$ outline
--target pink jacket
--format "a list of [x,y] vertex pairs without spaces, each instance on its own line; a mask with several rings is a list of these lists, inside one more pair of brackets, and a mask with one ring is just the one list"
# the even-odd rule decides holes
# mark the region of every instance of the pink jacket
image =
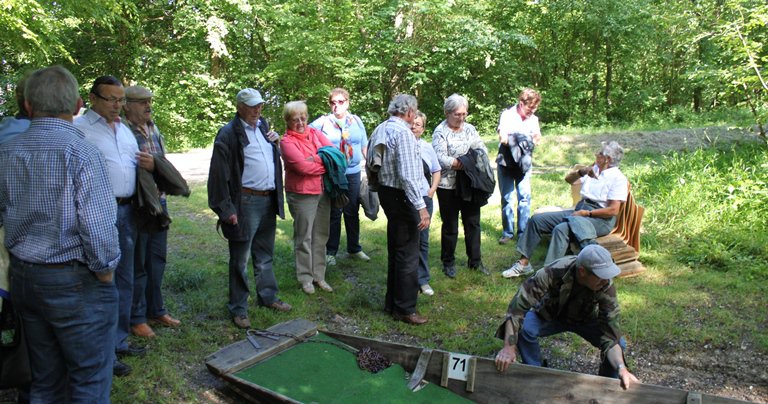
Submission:
[[326,171],[318,154],[319,148],[325,146],[334,146],[321,132],[306,125],[305,133],[299,133],[288,130],[281,141],[280,146],[285,167],[285,191],[303,194],[317,195],[323,193],[323,183],[322,176]]

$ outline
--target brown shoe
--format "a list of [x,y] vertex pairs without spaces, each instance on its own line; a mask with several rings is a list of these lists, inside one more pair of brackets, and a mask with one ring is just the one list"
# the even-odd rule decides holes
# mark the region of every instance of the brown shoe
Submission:
[[251,327],[251,324],[249,320],[246,316],[233,316],[233,321],[237,327],[243,329],[247,329]]
[[424,324],[428,322],[427,318],[420,315],[418,313],[406,314],[393,313],[393,319],[404,322],[408,324],[415,325],[420,325]]
[[163,316],[150,319],[151,323],[173,328],[178,327],[181,323],[181,321],[172,317],[168,314],[161,315]]
[[291,305],[282,301],[278,299],[279,300],[277,300],[271,304],[266,306],[267,307],[276,310],[276,311],[287,312],[291,311],[292,307]]
[[147,323],[142,323],[131,326],[131,330],[132,334],[139,337],[148,338],[154,338],[156,335]]

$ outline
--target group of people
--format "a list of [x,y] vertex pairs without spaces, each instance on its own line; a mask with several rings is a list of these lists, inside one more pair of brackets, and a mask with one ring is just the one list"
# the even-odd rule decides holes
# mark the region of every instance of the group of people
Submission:
[[[105,75],[95,80],[89,93],[90,109],[75,119],[83,104],[76,79],[66,69],[56,66],[33,72],[22,86],[21,115],[0,124],[0,225],[6,230],[5,246],[9,249],[12,298],[26,329],[33,380],[29,395],[32,401],[108,401],[112,377],[126,375],[132,370],[119,358],[144,355],[147,349],[128,343],[128,334],[149,338],[156,336],[149,324],[173,327],[181,325],[165,309],[161,289],[167,251],[168,212],[164,194],[185,194],[186,184],[165,158],[163,138],[151,119],[153,93],[143,86],[124,87],[118,79]],[[387,219],[387,284],[384,309],[395,319],[415,326],[429,321],[416,310],[418,294],[433,295],[428,262],[429,230],[436,194],[442,219],[440,259],[445,276],[455,278],[459,215],[463,224],[468,268],[489,275],[481,254],[480,210],[497,186],[488,152],[475,127],[466,121],[470,103],[457,93],[444,100],[444,119],[434,128],[431,144],[421,139],[428,121],[413,95],[397,94],[388,105],[389,118],[376,127],[369,140],[361,118],[349,112],[350,93],[338,87],[327,97],[331,112],[310,122],[304,101],[291,101],[284,105],[285,135],[279,136],[261,114],[266,102],[259,91],[247,87],[236,94],[236,115],[216,134],[208,179],[208,202],[229,245],[229,310],[236,327],[248,329],[249,260],[253,261],[256,304],[285,313],[293,308],[280,299],[273,261],[277,217],[283,218],[286,200],[293,219],[296,279],[304,293],[334,292],[325,277],[327,266],[336,264],[343,218],[345,224],[348,259],[370,261],[360,244],[359,201],[363,169],[371,190],[376,192]],[[499,143],[498,176],[502,200],[503,245],[516,237],[521,259],[503,273],[504,278],[532,274],[531,255],[545,233],[553,236],[544,267],[524,282],[511,304],[498,334],[505,344],[495,359],[501,372],[520,355],[524,363],[541,364],[536,338],[564,331],[575,331],[604,352],[602,374],[621,378],[626,387],[637,379],[625,369],[614,278],[619,272],[608,252],[593,240],[610,231],[627,190],[626,177],[617,169],[624,152],[614,141],[603,145],[593,165],[567,175],[568,182],[582,182],[582,199],[574,210],[530,216],[532,153],[541,136],[535,112],[542,98],[535,90],[522,90],[517,104],[503,111],[498,126]],[[582,251],[576,256],[565,256],[569,243],[575,240]],[[514,233],[513,193],[517,193],[517,229]]]
[[29,355],[32,383],[27,394],[30,402],[109,402],[112,377],[128,375],[132,368],[119,359],[128,356],[144,356],[146,348],[128,343],[128,334],[149,338],[156,336],[150,325],[176,327],[182,323],[167,312],[161,292],[167,252],[168,217],[165,193],[189,195],[187,184],[165,157],[165,146],[161,133],[151,120],[153,92],[142,86],[125,87],[113,76],[96,78],[89,92],[90,109],[79,116],[83,103],[76,78],[60,65],[34,71],[16,88],[20,114],[3,120],[0,128],[0,225],[5,231],[4,247],[8,249],[11,301],[22,322]]

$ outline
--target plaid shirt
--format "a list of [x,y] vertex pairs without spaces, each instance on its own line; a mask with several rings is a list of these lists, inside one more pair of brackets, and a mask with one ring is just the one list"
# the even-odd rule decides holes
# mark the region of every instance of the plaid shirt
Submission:
[[140,151],[149,153],[158,156],[164,156],[164,143],[162,135],[156,125],[151,121],[147,122],[146,127],[149,131],[145,131],[145,126],[136,125],[127,119],[124,122],[133,133],[136,139]]
[[5,245],[15,257],[28,262],[42,264],[57,264],[76,260],[85,263],[94,272],[112,271],[116,268],[120,255],[117,227],[117,209],[103,156],[96,147],[83,139],[83,134],[69,122],[55,118],[38,118],[33,120],[28,131],[0,146],[0,215],[0,224],[6,228]]
[[[399,117],[391,116],[388,120],[378,126],[372,135],[368,147],[383,144],[382,162],[378,174],[379,183],[382,185],[403,190],[408,200],[418,210],[426,207],[421,192],[421,185],[424,180],[423,167],[419,145],[408,123]],[[369,149],[369,159],[372,153]]]

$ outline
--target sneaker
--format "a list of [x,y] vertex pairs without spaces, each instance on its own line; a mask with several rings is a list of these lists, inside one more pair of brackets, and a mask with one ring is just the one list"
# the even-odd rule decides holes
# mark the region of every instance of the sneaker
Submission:
[[320,289],[327,292],[333,292],[333,288],[324,280],[320,280],[322,281],[315,282]]
[[524,266],[518,261],[513,266],[506,270],[501,273],[504,278],[509,278],[516,277],[533,273],[533,269],[530,263]]
[[329,266],[335,266],[336,264],[336,257],[333,255],[326,255],[326,265]]
[[349,256],[351,258],[363,261],[370,261],[370,257],[361,250],[361,251],[354,253],[350,253]]
[[512,240],[512,237],[506,236],[502,236],[498,241],[498,242],[500,245],[504,245],[508,243]]
[[429,284],[425,284],[420,287],[421,291],[424,295],[431,296],[433,296],[435,292],[434,291]]
[[302,284],[302,288],[303,292],[310,295],[315,293],[315,289],[312,283],[311,282],[307,282]]

